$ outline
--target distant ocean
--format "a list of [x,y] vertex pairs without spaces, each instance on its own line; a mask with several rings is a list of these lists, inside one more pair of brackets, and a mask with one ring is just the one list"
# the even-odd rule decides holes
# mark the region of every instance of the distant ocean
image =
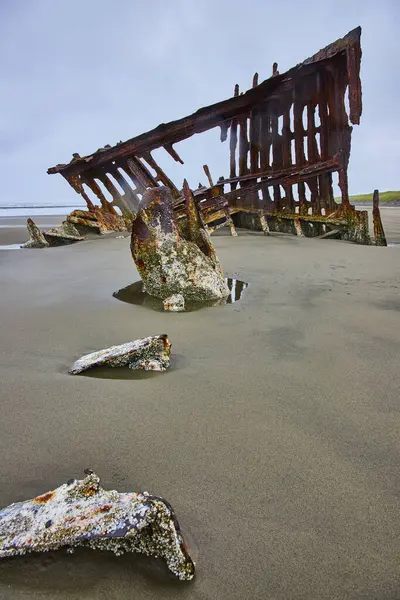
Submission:
[[40,204],[24,205],[20,204],[10,205],[0,205],[0,218],[9,217],[27,216],[50,215],[65,215],[76,209],[85,209],[86,205],[78,202],[74,204],[63,205],[55,204]]

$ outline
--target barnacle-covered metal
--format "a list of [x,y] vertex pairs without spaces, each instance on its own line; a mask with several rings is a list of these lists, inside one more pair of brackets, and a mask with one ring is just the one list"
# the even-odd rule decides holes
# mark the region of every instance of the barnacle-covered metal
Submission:
[[182,294],[175,294],[163,300],[163,306],[165,311],[170,312],[181,312],[185,311],[185,302],[184,298]]
[[48,230],[43,234],[45,238],[51,246],[56,246],[74,243],[79,241],[83,241],[87,238],[81,236],[79,232],[73,224],[66,220],[61,223],[60,226]]
[[21,248],[45,248],[49,247],[49,242],[45,238],[43,234],[31,218],[27,218],[27,227],[30,239],[21,246]]
[[195,572],[195,566],[183,539],[177,519],[170,504],[162,498],[139,492],[120,493],[114,490],[104,490],[100,485],[99,477],[90,470],[85,470],[87,476],[82,480],[71,480],[57,488],[33,499],[12,504],[0,511],[0,559],[32,552],[52,551],[65,547],[69,549],[80,546],[86,546],[96,550],[109,550],[119,555],[125,552],[136,552],[164,559],[169,569],[181,580],[191,580]]
[[132,226],[131,249],[133,258],[148,294],[164,300],[172,295],[181,294],[185,300],[206,301],[225,298],[230,294],[218,259],[208,234],[202,226],[195,203],[188,197],[187,222],[184,232],[175,221],[172,193],[166,186],[148,189],[144,194],[138,214]]
[[70,374],[78,374],[91,368],[100,366],[115,367],[123,367],[127,366],[132,369],[137,369],[159,371],[164,371],[170,366],[170,357],[171,345],[166,334],[158,334],[123,344],[114,346],[88,354],[83,356],[74,363],[69,371]]

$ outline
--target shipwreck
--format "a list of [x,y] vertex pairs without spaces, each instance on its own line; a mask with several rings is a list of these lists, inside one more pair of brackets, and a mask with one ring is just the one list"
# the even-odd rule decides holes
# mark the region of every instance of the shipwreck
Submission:
[[[362,96],[360,74],[361,54],[361,28],[359,27],[284,73],[279,73],[277,62],[273,66],[272,76],[259,83],[258,74],[254,75],[252,88],[242,94],[235,85],[234,97],[203,108],[179,120],[160,125],[154,129],[113,146],[108,145],[87,156],[73,155],[72,161],[48,169],[49,174],[60,173],[87,202],[87,218],[93,215],[111,225],[123,217],[128,225],[134,219],[146,189],[161,186],[168,187],[174,199],[174,208],[177,218],[185,219],[185,197],[152,156],[152,151],[163,147],[177,162],[184,163],[174,148],[174,144],[216,127],[220,127],[220,141],[228,143],[229,155],[227,176],[213,181],[208,166],[204,166],[209,185],[194,190],[194,197],[204,224],[211,230],[220,225],[228,225],[235,236],[235,226],[261,230],[266,234],[272,231],[290,232],[295,235],[321,236],[334,230],[336,237],[364,244],[371,244],[367,212],[357,210],[350,204],[348,190],[348,168],[351,146],[352,125],[359,125],[362,111]],[[374,221],[377,244],[384,244],[378,206],[375,202]],[[332,174],[337,174],[341,197],[339,203],[334,196]],[[112,195],[112,202],[105,198],[101,185]]]

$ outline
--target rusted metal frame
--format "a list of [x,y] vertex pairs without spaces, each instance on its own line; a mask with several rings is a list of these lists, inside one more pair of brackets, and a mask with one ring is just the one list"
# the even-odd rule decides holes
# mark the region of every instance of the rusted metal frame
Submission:
[[[86,169],[89,159],[92,166],[113,160],[119,156],[125,156],[136,155],[153,150],[167,143],[175,143],[187,138],[196,133],[200,133],[218,125],[225,121],[230,122],[236,115],[250,110],[255,105],[264,98],[271,95],[280,85],[284,86],[287,81],[301,71],[305,74],[312,71],[321,64],[328,63],[336,55],[344,55],[348,57],[346,62],[350,75],[353,91],[351,99],[353,104],[357,104],[354,110],[354,119],[358,119],[361,106],[361,87],[359,81],[359,71],[357,61],[361,57],[360,44],[361,28],[357,28],[327,47],[285,73],[273,76],[240,96],[201,109],[192,115],[168,124],[163,124],[148,132],[93,155],[78,159],[67,165],[58,165],[48,170],[49,173],[61,172],[66,169],[75,173]],[[352,99],[357,97],[357,102]]]
[[[217,200],[223,197],[224,189],[224,182],[214,184],[208,165],[203,165],[203,169],[206,175],[210,185],[207,192],[207,197],[211,196],[210,200],[200,203],[198,197],[196,200],[201,214],[204,215],[208,206],[210,207],[208,212],[210,213],[223,206],[222,212],[223,216],[217,218],[223,218],[224,222],[221,226],[225,225],[230,227],[231,235],[237,236],[235,228],[228,209],[228,205],[226,201],[222,203]],[[216,216],[211,220],[216,220]],[[208,222],[210,222],[210,218]]]
[[[291,99],[288,99],[289,105],[286,101],[283,110],[283,116],[282,139],[282,150],[283,168],[292,166],[291,151],[291,141],[292,133],[290,127],[290,117]],[[285,207],[288,212],[294,212],[294,200],[293,193],[291,184],[284,187],[287,201],[287,206]]]
[[[240,115],[239,120],[239,178],[249,174],[257,176],[249,166],[248,163],[249,153],[251,149],[250,143],[248,137],[248,127],[251,135],[251,113]],[[245,196],[249,207],[251,208],[255,208],[258,202],[258,195],[250,194]],[[242,187],[248,187],[254,179],[241,180],[240,185]]]
[[[264,171],[258,174],[257,178],[262,179],[261,184],[264,180],[266,182],[270,179],[278,178],[279,180],[285,178],[290,178],[290,185],[296,183],[297,183],[297,177],[305,178],[306,177],[311,177],[322,172],[326,169],[329,172],[336,171],[341,167],[340,156],[341,155],[337,154],[327,160],[311,165],[307,165],[300,168],[296,165],[292,165],[291,167],[274,170]],[[254,176],[251,174],[248,175],[224,180],[223,183],[228,184],[233,182],[240,183],[246,180],[253,180]],[[210,188],[206,188],[203,193],[207,195]]]
[[342,167],[339,171],[339,188],[341,189],[342,203],[342,207],[346,210],[351,209],[350,205],[348,189],[348,180],[347,171],[351,148],[351,137],[352,127],[349,126],[347,113],[346,112],[344,98],[347,86],[347,73],[345,74],[337,68],[333,69],[334,79],[334,96],[335,114],[337,125],[337,138],[342,160]]
[[162,182],[166,186],[171,189],[173,197],[178,198],[180,197],[180,193],[173,182],[169,178],[155,160],[152,156],[150,152],[141,153],[141,157],[156,171],[157,175],[157,180]]
[[[249,174],[253,175],[253,178],[243,180],[240,185],[243,187],[251,186],[253,182],[257,180],[257,177],[260,170],[259,160],[260,154],[260,117],[258,107],[254,107],[254,109],[250,111],[248,123],[249,123],[249,143],[248,147],[250,152],[250,168],[246,168]],[[256,191],[248,197],[249,204],[252,209],[256,209],[260,208],[260,200]],[[257,86],[258,79],[258,75],[256,72],[253,78],[253,87]]]
[[[236,177],[236,158],[237,136],[237,130],[238,124],[235,118],[232,122],[230,130],[231,130],[230,137],[230,177],[232,178]],[[231,189],[235,189],[237,183],[231,183]]]
[[112,206],[118,206],[122,211],[129,210],[129,206],[127,205],[126,201],[114,184],[111,180],[107,175],[107,173],[104,168],[99,167],[99,168],[95,170],[96,178],[100,180],[111,195],[113,199]]
[[112,214],[117,214],[114,208],[110,202],[106,199],[100,187],[93,177],[89,177],[87,173],[81,175],[82,183],[85,183],[92,191],[100,201],[101,206],[103,210]]
[[[232,178],[236,177],[236,153],[238,137],[237,133],[238,131],[238,119],[234,118],[231,122],[230,129],[230,177]],[[236,84],[234,90],[234,96],[235,98],[239,96],[239,86],[240,85]],[[235,189],[237,184],[231,184],[231,190]]]
[[127,159],[127,163],[133,175],[137,177],[145,188],[152,187],[157,187],[158,183],[142,160],[137,156],[133,156]]
[[[131,212],[132,205],[127,200],[127,196],[121,194],[112,181],[107,175],[107,171],[102,167],[98,167],[98,168],[87,171],[81,175],[82,182],[87,184],[97,196],[100,200],[103,209],[113,214],[117,214],[114,208],[116,206],[123,212]],[[113,198],[113,201],[108,201],[104,196],[96,181],[96,179],[101,182]]]
[[[312,96],[305,106],[303,110],[307,110],[307,129],[305,133],[307,137],[307,161],[309,165],[316,164],[322,160],[320,155],[315,137],[317,135],[315,129],[315,105]],[[307,182],[311,192],[311,209],[313,214],[317,215],[321,215],[321,197],[320,195],[321,189],[319,185],[319,178],[324,177],[325,173],[322,173],[318,178],[316,177],[311,179]]]
[[123,159],[115,161],[115,167],[122,170],[122,176],[128,178],[127,183],[135,195],[139,194],[143,194],[146,188],[136,176],[132,172],[128,165],[127,160]]
[[[348,221],[345,216],[341,216],[309,215],[300,215],[296,213],[280,213],[278,218],[287,221],[292,221],[297,220],[301,222],[308,223],[314,223],[334,225],[348,227]],[[270,217],[272,218],[277,217],[276,213],[272,211],[260,210],[261,214],[266,217]],[[255,212],[251,210],[246,208],[240,208],[236,212],[253,213]],[[362,211],[356,211],[359,213]]]
[[106,172],[114,178],[124,191],[124,195],[120,195],[119,199],[121,203],[123,202],[125,206],[123,210],[127,210],[136,213],[140,202],[140,200],[131,186],[120,170],[121,167],[111,164],[112,165],[107,165]]
[[139,193],[143,194],[145,190],[149,187],[154,187],[156,184],[155,180],[149,180],[144,174],[141,170],[137,161],[133,157],[125,160],[123,158],[120,164],[122,167],[127,172],[134,183]]
[[[277,170],[282,169],[283,165],[282,142],[282,137],[279,133],[279,128],[278,115],[280,111],[279,108],[279,102],[274,102],[270,107],[272,108],[270,117],[272,152],[272,169]],[[282,198],[281,193],[280,184],[278,183],[273,185],[274,207],[277,212],[281,212],[281,202]]]
[[374,189],[373,200],[373,219],[374,233],[375,245],[380,246],[387,246],[386,238],[381,219],[379,205],[379,191]]
[[89,156],[75,158],[69,165],[58,165],[49,169],[48,173],[56,173],[66,171],[73,174],[86,170],[89,160],[92,167],[98,164],[104,163],[122,156],[128,156],[141,154],[168,144],[172,144],[187,138],[196,133],[200,133],[225,122],[230,122],[237,114],[241,114],[249,110],[264,98],[273,94],[279,87],[283,88],[292,77],[300,73],[305,74],[313,71],[316,67],[329,62],[336,55],[345,55],[351,93],[350,99],[352,108],[351,117],[354,123],[358,122],[361,111],[361,86],[359,78],[359,61],[361,57],[360,40],[361,28],[357,28],[308,59],[297,65],[285,73],[273,76],[240,96],[201,109],[192,115],[167,124],[163,124],[148,132],[130,139],[111,148],[104,149]]
[[228,135],[228,131],[230,126],[230,124],[226,122],[225,122],[220,125],[220,141],[222,142],[226,141]]
[[208,210],[217,210],[222,209],[228,206],[228,202],[224,194],[216,198],[211,198],[198,202],[196,198],[196,204],[198,205],[202,212],[206,212]]
[[[154,129],[114,146],[88,156],[75,158],[69,163],[47,169],[49,174],[66,171],[77,173],[100,164],[115,160],[122,157],[139,156],[168,144],[174,144],[188,138],[197,133],[201,133],[216,127],[221,127],[224,122],[229,123],[238,115],[248,114],[252,108],[267,98],[279,97],[281,93],[290,90],[292,86],[291,75],[299,71],[303,68],[299,65],[286,73],[267,79],[255,88],[252,88],[245,93],[207,107],[201,108],[197,112],[176,121],[160,125]],[[304,74],[311,73],[315,70],[315,66],[311,64],[304,67]]]
[[307,110],[307,145],[308,163],[313,164],[323,160],[327,160],[329,156],[323,155],[320,156],[318,152],[318,148],[316,140],[315,113],[316,105],[314,99],[310,99],[306,106]]
[[317,73],[318,106],[318,109],[320,121],[320,145],[321,159],[326,160],[332,151],[336,152],[337,148],[330,148],[329,139],[330,120],[328,116],[328,101],[327,97],[329,89],[328,77],[329,73],[320,69]]
[[250,114],[250,126],[249,130],[250,136],[250,172],[256,174],[260,169],[259,161],[260,147],[260,142],[259,138],[260,130],[260,118],[257,109],[253,109]]
[[203,169],[206,176],[208,180],[210,187],[212,188],[214,187],[214,183],[212,179],[212,178],[208,165],[203,165]]
[[[251,173],[257,173],[260,169],[259,163],[260,141],[260,120],[258,110],[255,106],[250,112],[250,125],[249,129],[250,139],[250,169]],[[252,87],[254,88],[258,86],[258,73],[255,73],[253,77],[253,82]]]
[[[304,144],[304,134],[305,134],[303,125],[302,116],[304,105],[298,90],[295,85],[293,92],[293,104],[294,126],[295,155],[295,159],[297,168],[301,169],[301,167],[305,165]],[[299,182],[298,185],[299,207],[299,214],[307,214],[309,204],[306,198],[304,182]],[[311,206],[312,202],[313,198],[311,198]]]
[[[316,104],[314,98],[312,97],[307,104],[307,144],[308,164],[314,164],[323,159],[318,150],[316,139],[317,134],[315,124],[315,112]],[[328,182],[327,177],[328,173],[322,173],[318,178],[318,180],[310,181],[309,185],[311,192],[311,202],[313,214],[321,214],[322,204],[324,204],[324,211],[328,198],[328,194],[329,190],[327,186]],[[326,155],[325,161],[328,157]]]
[[[326,160],[330,154],[329,131],[328,103],[327,96],[329,90],[328,77],[329,73],[322,69],[319,69],[316,75],[318,108],[320,121],[320,151],[322,160]],[[319,175],[319,185],[320,197],[325,209],[331,212],[335,210],[337,206],[334,201],[334,197],[332,183],[332,175],[328,173]],[[336,151],[336,148],[331,149]]]
[[172,143],[168,143],[163,146],[164,148],[176,162],[178,162],[183,165],[185,163],[184,162],[176,151],[173,147]]
[[[259,135],[260,143],[260,177],[263,173],[266,174],[272,169],[272,165],[270,163],[271,135],[271,124],[269,110],[266,102],[260,110],[260,131]],[[263,208],[267,208],[272,209],[272,200],[270,194],[268,185],[262,185],[261,187],[263,203]]]
[[239,116],[239,161],[238,159],[239,167],[239,176],[245,176],[248,172],[248,164],[247,166],[249,147],[249,142],[247,133],[248,119],[248,115],[247,114]]
[[[359,67],[352,63],[362,56],[359,47],[359,30],[355,30],[298,66],[281,76],[275,70],[274,83],[269,80],[257,87],[257,77],[252,84],[256,85],[251,103],[248,93],[238,97],[238,88],[233,99],[202,109],[193,115],[175,122],[160,126],[154,130],[111,148],[103,149],[92,156],[82,158],[76,155],[71,165],[59,166],[48,172],[58,172],[68,168],[70,173],[80,170],[87,172],[96,161],[106,164],[107,158],[112,161],[112,152],[118,152],[118,167],[123,168],[136,185],[136,181],[122,163],[128,156],[128,148],[132,148],[133,143],[146,149],[141,154],[145,160],[151,157],[149,163],[157,172],[156,184],[160,181],[172,189],[176,198],[181,194],[150,155],[151,148],[164,146],[176,160],[181,160],[172,148],[172,143],[219,125],[221,129],[221,139],[225,139],[229,126],[239,119],[241,123],[239,151],[239,177],[245,172],[253,177],[231,181],[231,189],[239,183],[243,187],[249,186],[253,192],[254,170],[262,171],[265,164],[269,169],[269,143],[273,137],[274,172],[279,161],[283,167],[287,159],[282,156],[287,140],[277,132],[274,121],[281,112],[262,110],[273,101],[282,102],[282,95],[300,82],[295,94],[295,105],[297,98],[302,105],[308,104],[309,111],[310,99],[304,91],[304,78],[315,82],[317,70],[333,73],[334,78],[330,96],[331,104],[329,118],[332,126],[328,130],[328,157],[334,153],[329,150],[341,150],[342,164],[340,175],[341,188],[347,188],[347,166],[350,149],[351,129],[348,125],[347,117],[343,119],[340,95],[338,100],[338,83],[347,85],[351,74],[356,86],[359,82]],[[311,191],[311,203],[306,202],[304,182],[298,178],[299,195],[301,208],[307,210],[309,205],[318,212],[318,192],[322,193],[325,202],[333,202],[333,190],[331,184],[331,176],[328,171],[326,176],[322,174],[318,178],[307,176],[307,183]],[[304,149],[304,137],[307,132],[307,154],[311,162],[311,138],[315,139],[318,128],[308,121],[305,133],[301,116],[301,140],[302,160],[299,161],[298,134],[295,128],[296,163],[305,164]],[[283,207],[280,201],[280,184],[275,184],[275,196],[279,210],[290,210],[291,205],[290,190],[285,188],[287,201]],[[231,127],[231,175],[236,175],[235,150],[236,146]],[[248,173],[247,156],[249,149],[249,141],[247,137],[247,122],[244,128],[244,122],[250,115],[251,121],[250,126],[250,173]],[[269,199],[268,184],[263,184],[264,209]],[[359,114],[361,110],[361,88],[359,84],[357,100]],[[323,121],[321,117],[321,155],[324,143]],[[254,209],[254,201],[247,192],[244,196]],[[259,143],[259,153],[252,143],[257,143],[257,132]],[[233,107],[232,100],[236,101],[236,111],[229,113]],[[232,146],[234,146],[233,159],[234,174],[232,170]],[[258,124],[254,114],[260,114]],[[153,146],[158,135],[160,142]],[[261,161],[258,168],[258,153]],[[203,126],[208,119],[208,127]],[[79,193],[84,192],[82,185]],[[86,194],[86,201],[91,202]],[[72,182],[71,175],[67,179]]]
[[63,173],[64,177],[75,191],[82,196],[86,203],[87,207],[89,211],[93,211],[95,209],[95,205],[94,205],[84,189],[82,180],[80,175],[74,174],[76,175],[68,175]]
[[320,205],[321,210],[325,210],[325,213],[332,212],[331,199],[331,179],[329,173],[322,173],[318,178],[319,195],[319,199]]
[[[132,213],[132,203],[128,201],[128,195],[121,195],[119,191],[112,182],[104,169],[100,167],[84,174],[81,176],[83,180],[99,198],[101,202],[101,207],[105,228],[112,228],[111,223],[106,217],[107,213],[114,216],[120,216],[114,207],[118,207],[123,215],[127,215]],[[112,201],[107,200],[102,193],[101,189],[97,184],[96,180],[102,183],[112,197]],[[100,215],[97,212],[97,220],[101,219]],[[101,198],[98,192],[104,197],[104,202]],[[86,180],[89,174],[91,180]],[[96,212],[96,206],[91,210]]]
[[[237,198],[241,196],[245,197],[248,194],[254,193],[255,189],[259,189],[266,185],[271,186],[280,185],[284,186],[298,184],[306,182],[313,187],[317,177],[321,172],[328,172],[337,171],[340,165],[336,156],[331,159],[332,160],[298,170],[288,169],[275,172],[273,176],[269,177],[268,179],[264,178],[247,188],[239,188],[233,191],[225,193],[224,196],[228,201],[230,206],[238,207]],[[277,212],[275,207],[270,212]],[[240,206],[246,206],[241,203]]]
[[[362,52],[360,43],[358,38],[358,44],[355,40],[353,43],[349,40],[346,50],[347,79],[349,86],[349,99],[350,113],[349,117],[352,124],[359,124],[362,111],[362,92],[360,74],[360,68]],[[359,33],[361,33],[361,28]]]
[[304,151],[304,137],[306,133],[303,124],[302,115],[304,107],[304,103],[300,95],[295,88],[294,93],[294,129],[295,151],[296,164],[299,168],[303,167],[306,163]]
[[[321,135],[328,138],[328,154],[340,153],[341,161],[341,167],[338,172],[339,176],[339,186],[341,190],[342,198],[342,204],[341,209],[346,210],[351,210],[348,194],[347,172],[347,168],[350,152],[350,146],[351,128],[349,128],[347,116],[344,104],[344,95],[347,82],[346,76],[342,75],[345,64],[342,56],[342,60],[335,60],[334,64],[328,65],[320,76],[323,88],[321,93],[326,98],[329,111],[329,116],[326,118],[325,114],[324,103],[320,103],[322,113],[321,124]],[[344,134],[344,128],[347,128],[347,134]]]

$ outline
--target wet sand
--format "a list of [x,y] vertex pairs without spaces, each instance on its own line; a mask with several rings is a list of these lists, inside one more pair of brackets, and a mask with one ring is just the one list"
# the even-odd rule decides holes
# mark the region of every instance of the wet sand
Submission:
[[[365,247],[332,240],[303,239],[277,234],[267,237],[242,230],[235,239],[221,231],[212,237],[227,275],[250,282],[243,298],[233,305],[184,314],[163,314],[116,300],[111,294],[138,279],[126,239],[104,238],[49,250],[0,252],[2,343],[0,353],[1,407],[0,434],[0,502],[1,506],[45,492],[91,467],[102,477],[104,486],[124,490],[145,490],[165,497],[173,504],[197,562],[198,572],[193,583],[176,582],[156,560],[132,555],[116,558],[109,554],[86,551],[20,557],[0,563],[0,598],[5,600],[80,599],[159,599],[392,600],[399,597],[399,450],[400,248]],[[114,378],[67,375],[70,364],[84,353],[151,334],[167,332],[172,343],[173,366],[166,374],[141,374],[113,371]]]

